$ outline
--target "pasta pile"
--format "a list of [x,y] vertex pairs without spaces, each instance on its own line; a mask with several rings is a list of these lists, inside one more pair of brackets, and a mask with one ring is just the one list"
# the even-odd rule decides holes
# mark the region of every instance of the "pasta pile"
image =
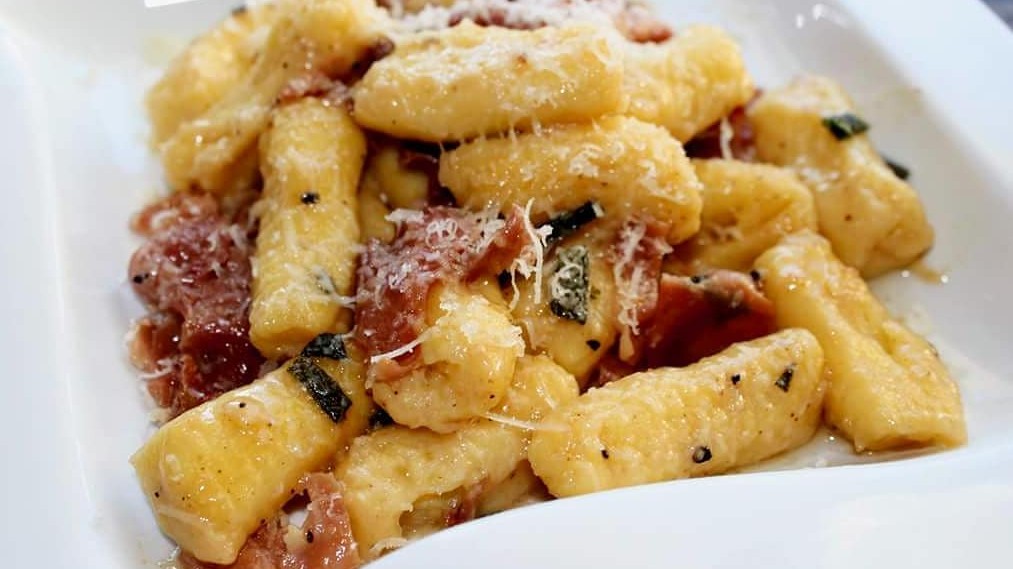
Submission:
[[[179,545],[182,567],[353,567],[439,529],[533,501],[731,471],[801,446],[825,423],[852,442],[856,452],[961,445],[966,434],[959,392],[931,344],[891,317],[863,280],[906,266],[929,250],[934,237],[917,194],[875,151],[848,95],[831,79],[809,76],[759,93],[731,36],[715,26],[690,26],[673,32],[633,0],[415,0],[377,6],[370,0],[281,0],[236,11],[180,54],[147,96],[153,136],[172,194],[134,220],[148,240],[130,264],[134,284],[153,312],[138,324],[131,350],[167,420],[131,460],[162,531]],[[308,502],[306,521],[297,527],[287,514]]]

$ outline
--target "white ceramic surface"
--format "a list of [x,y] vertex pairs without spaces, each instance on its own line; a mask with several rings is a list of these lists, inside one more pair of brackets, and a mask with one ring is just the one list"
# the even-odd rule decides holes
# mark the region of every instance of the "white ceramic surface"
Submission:
[[[1013,233],[1007,229],[1013,201],[1013,34],[974,0],[845,0],[815,4],[808,0],[673,0],[656,2],[670,22],[709,21],[727,26],[740,40],[760,84],[777,84],[804,70],[833,75],[849,88],[874,126],[872,138],[885,153],[911,167],[939,237],[928,263],[947,272],[949,284],[934,286],[898,275],[877,282],[877,290],[914,326],[930,334],[957,375],[964,392],[971,437],[969,446],[954,452],[858,466],[743,474],[630,489],[527,508],[466,524],[396,552],[373,566],[379,569],[415,567],[756,567],[1011,567],[1013,557],[1013,352],[1006,346],[1013,315],[1007,284],[1013,276]],[[159,189],[159,170],[147,150],[140,97],[175,48],[232,6],[232,2],[202,0],[149,10],[142,0],[0,0],[0,163],[7,206],[1,209],[0,344],[7,368],[0,408],[0,444],[6,455],[0,486],[5,518],[0,533],[6,566],[122,569],[152,566],[168,552],[137,487],[126,459],[149,433],[141,388],[126,362],[122,338],[139,308],[124,285],[126,260],[137,242],[126,229],[127,217]],[[779,468],[851,461],[836,454],[824,461],[817,445],[766,467]]]

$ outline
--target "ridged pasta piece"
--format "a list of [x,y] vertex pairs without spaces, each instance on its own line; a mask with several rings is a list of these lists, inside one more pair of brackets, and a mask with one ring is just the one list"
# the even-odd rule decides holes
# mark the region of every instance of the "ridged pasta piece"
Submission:
[[730,347],[723,352],[685,368],[663,368],[637,373],[588,392],[548,414],[542,423],[547,427],[534,433],[528,455],[533,468],[554,495],[562,497],[639,484],[715,474],[754,463],[809,441],[819,424],[824,390],[822,350],[814,337],[806,331],[792,329]]
[[372,385],[373,397],[397,423],[411,427],[425,427],[438,432],[451,432],[466,422],[482,415],[498,405],[509,388],[517,360],[525,352],[520,330],[512,324],[505,308],[491,302],[479,292],[453,287],[440,287],[431,292],[427,315],[427,327],[420,336],[419,350],[422,366],[403,377],[389,381],[378,381]]
[[728,160],[693,160],[696,173],[703,186],[702,197],[701,231],[677,248],[672,257],[683,273],[702,273],[710,269],[725,269],[739,271],[748,271],[757,257],[780,240],[785,235],[807,229],[815,230],[818,224],[811,193],[791,170],[772,166]]
[[352,313],[343,306],[341,297],[349,297],[354,293],[356,249],[360,234],[357,216],[357,188],[366,150],[365,137],[343,108],[326,104],[319,99],[307,98],[279,109],[274,115],[271,126],[261,141],[261,161],[265,187],[258,208],[262,212],[255,254],[250,318],[252,343],[266,356],[273,359],[297,354],[306,343],[322,332],[347,332]]
[[190,43],[182,53],[175,57],[159,80],[147,93],[145,103],[151,125],[151,142],[157,146],[173,134],[180,125],[193,119],[205,112],[241,81],[254,62],[271,26],[276,19],[277,11],[273,4],[261,4],[235,13]]
[[[607,257],[607,244],[600,244],[600,233],[588,230],[557,245],[543,266],[542,291],[537,305],[534,296],[535,279],[531,278],[517,282],[518,300],[512,311],[515,321],[521,328],[530,347],[535,353],[545,353],[575,377],[583,388],[597,364],[606,355],[617,340],[619,332],[617,318],[619,306],[611,263]],[[553,273],[558,269],[558,252],[573,247],[586,247],[588,254],[588,292],[586,321],[582,323],[558,316],[551,310]]]
[[284,0],[277,5],[278,18],[258,58],[247,74],[207,111],[182,126],[159,147],[169,187],[180,190],[196,187],[212,192],[221,192],[228,188],[235,163],[256,144],[257,138],[267,126],[278,95],[292,79],[314,73],[335,76],[346,72],[379,37],[377,23],[381,13],[370,0]]
[[401,138],[437,141],[459,140],[563,122],[585,121],[620,109],[623,102],[621,90],[623,67],[618,35],[600,27],[584,24],[528,30],[513,30],[496,27],[480,27],[467,20],[451,28],[409,36],[396,47],[394,53],[373,65],[354,90],[354,118],[366,127]]
[[492,415],[497,421],[483,419],[451,433],[440,434],[424,429],[410,429],[400,426],[384,428],[355,440],[347,456],[337,465],[336,474],[345,486],[344,499],[361,552],[366,558],[375,557],[384,544],[405,537],[406,528],[402,528],[403,514],[412,511],[416,504],[437,508],[441,497],[455,496],[459,492],[494,485],[508,478],[524,458],[530,432],[522,426],[536,423],[555,406],[564,404],[577,396],[577,385],[572,377],[544,356],[525,356],[519,360],[510,390]]
[[830,382],[826,402],[826,419],[852,441],[857,451],[894,449],[927,445],[955,446],[964,443],[967,435],[959,391],[931,344],[893,319],[871,293],[857,271],[841,263],[832,253],[830,244],[818,235],[807,232],[790,236],[759,258],[756,265],[762,276],[765,293],[774,301],[778,325],[804,327],[812,332],[823,345]]
[[680,144],[663,129],[628,117],[610,116],[592,123],[558,126],[537,132],[503,138],[475,140],[443,154],[440,161],[439,181],[448,187],[461,206],[476,209],[492,206],[504,210],[512,204],[532,203],[532,218],[540,221],[552,213],[571,210],[591,200],[602,205],[606,217],[621,221],[638,214],[652,217],[670,225],[668,240],[675,244],[696,233],[699,227],[701,206],[700,184]]
[[[428,175],[421,171],[409,168],[402,164],[402,150],[396,145],[383,145],[374,151],[369,158],[363,176],[375,183],[379,191],[385,196],[387,204],[393,209],[421,209],[428,204],[430,179]],[[436,159],[432,158],[434,169]]]
[[232,563],[249,535],[291,498],[291,494],[302,475],[326,466],[340,450],[365,431],[374,406],[365,391],[363,365],[350,358],[340,361],[317,359],[316,364],[333,378],[352,402],[341,422],[334,422],[285,366],[246,386],[236,389],[185,413],[160,428],[130,460],[162,530],[181,547],[202,561],[223,564]]
[[629,105],[625,113],[638,119],[665,127],[680,141],[685,142],[725,116],[736,107],[745,104],[753,95],[755,88],[737,44],[726,32],[716,26],[690,26],[678,32],[673,38],[661,43],[637,43],[629,42],[625,44],[625,70],[623,91],[629,96]]
[[835,254],[845,263],[858,269],[868,279],[906,265],[918,258],[932,246],[934,236],[916,191],[892,172],[864,134],[856,134],[842,140],[837,139],[823,122],[826,117],[854,111],[854,105],[840,85],[827,78],[808,76],[796,80],[787,86],[766,92],[749,110],[748,115],[753,126],[757,153],[760,160],[792,168],[812,190],[818,215],[820,232],[832,242]]

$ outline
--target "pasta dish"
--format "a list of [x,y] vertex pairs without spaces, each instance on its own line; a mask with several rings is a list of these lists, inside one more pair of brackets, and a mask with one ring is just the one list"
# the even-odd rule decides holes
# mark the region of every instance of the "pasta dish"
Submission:
[[756,87],[735,41],[724,29],[706,25],[668,26],[637,0],[282,0],[240,8],[187,46],[148,93],[146,105],[168,192],[130,221],[144,241],[130,260],[128,278],[149,312],[134,324],[129,349],[154,404],[157,430],[130,461],[162,531],[178,545],[179,568],[356,567],[435,531],[525,504],[646,483],[715,475],[750,466],[805,444],[825,424],[862,452],[960,446],[967,438],[960,393],[933,346],[890,314],[870,291],[865,280],[908,266],[932,247],[934,234],[906,169],[883,158],[868,139],[869,126],[839,83],[808,74],[785,85]]

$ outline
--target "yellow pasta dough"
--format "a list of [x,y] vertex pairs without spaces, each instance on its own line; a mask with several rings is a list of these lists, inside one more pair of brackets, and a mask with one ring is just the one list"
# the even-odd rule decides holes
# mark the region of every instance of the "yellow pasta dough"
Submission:
[[377,25],[378,9],[369,0],[284,0],[278,4],[278,18],[257,60],[241,81],[227,91],[219,101],[202,114],[182,125],[159,147],[169,187],[179,190],[198,188],[212,192],[221,192],[228,188],[234,164],[256,144],[257,138],[266,127],[278,95],[291,80],[310,74],[339,75],[347,71],[379,37]]
[[224,564],[232,563],[248,536],[281,508],[303,474],[326,466],[337,452],[365,430],[373,406],[364,388],[363,366],[352,359],[337,361],[320,358],[314,362],[335,381],[352,402],[341,422],[336,422],[324,413],[286,366],[244,386],[190,410],[160,428],[131,459],[142,486],[162,530],[181,547],[202,561]]
[[354,294],[356,251],[360,231],[357,216],[357,187],[366,150],[364,136],[345,110],[311,97],[277,110],[261,145],[261,161],[265,183],[260,205],[261,217],[254,263],[250,336],[255,346],[269,358],[296,355],[307,342],[323,332],[347,331],[352,315],[342,304],[342,298]]
[[703,185],[702,197],[703,203],[700,231],[676,249],[673,258],[684,273],[702,273],[710,269],[722,269],[748,271],[757,257],[780,240],[781,236],[807,229],[816,230],[817,222],[812,195],[791,170],[766,165],[716,159],[693,161],[696,173]]
[[533,219],[543,219],[552,213],[571,210],[591,200],[602,205],[606,218],[623,221],[634,215],[649,216],[671,225],[667,236],[670,242],[677,243],[696,233],[699,228],[701,206],[700,184],[680,144],[661,128],[627,117],[611,116],[592,123],[552,127],[538,132],[502,138],[474,140],[441,155],[439,181],[451,190],[460,205],[474,210],[491,206],[504,210],[510,205],[531,203]]
[[422,33],[403,40],[392,54],[373,65],[356,87],[354,95],[355,118],[365,127],[403,138],[435,141],[458,140],[564,122],[584,121],[620,109],[623,102],[622,90],[623,65],[618,36],[597,26],[583,25],[522,30],[478,26],[467,20],[446,30]]
[[842,264],[833,254],[829,243],[817,235],[807,232],[790,236],[759,258],[756,265],[762,275],[764,291],[774,301],[778,325],[804,327],[812,332],[823,345],[830,379],[826,405],[826,419],[852,440],[857,451],[881,450],[930,445],[955,446],[966,441],[966,430],[959,392],[933,346],[890,317],[855,270]]
[[438,432],[454,431],[464,422],[482,415],[500,403],[510,384],[517,359],[523,354],[524,346],[520,330],[511,323],[506,309],[491,302],[479,293],[457,288],[442,288],[431,292],[427,318],[428,327],[419,338],[423,366],[404,377],[391,381],[378,381],[372,385],[373,397],[398,423],[412,427],[425,427]]
[[528,433],[522,426],[537,423],[551,408],[577,397],[577,385],[572,377],[545,357],[525,356],[519,360],[507,395],[492,414],[498,421],[484,419],[450,433],[440,434],[424,429],[413,429],[397,426],[382,429],[355,440],[347,456],[335,470],[345,487],[344,499],[350,515],[354,535],[366,557],[376,557],[383,543],[403,537],[402,515],[412,510],[416,503],[479,485],[493,485],[508,478],[525,456]]
[[829,239],[837,256],[845,263],[858,269],[866,279],[906,265],[926,252],[933,243],[933,232],[916,191],[891,171],[864,134],[859,133],[844,140],[837,140],[823,121],[827,117],[853,111],[854,105],[842,88],[832,80],[820,77],[808,76],[796,80],[787,86],[766,92],[747,113],[754,128],[757,153],[761,160],[793,168],[812,191],[819,219],[820,232]]
[[640,43],[626,42],[625,47],[625,70],[623,90],[630,99],[626,114],[667,128],[679,141],[687,142],[695,135],[718,121],[736,107],[745,104],[753,96],[755,88],[746,68],[737,44],[725,31],[712,26],[693,26],[678,32],[673,38],[661,43]]
[[686,368],[660,368],[638,373],[590,391],[550,412],[533,436],[528,458],[534,470],[555,496],[570,496],[624,486],[720,473],[736,467],[743,467],[808,442],[819,424],[823,395],[823,353],[814,336],[803,330],[792,329],[734,346]]
[[180,125],[201,115],[217,102],[232,88],[239,83],[253,64],[267,34],[277,15],[276,7],[272,4],[263,4],[237,12],[190,43],[184,51],[174,59],[160,79],[148,92],[145,102],[152,129],[151,140],[154,145],[162,144]]

